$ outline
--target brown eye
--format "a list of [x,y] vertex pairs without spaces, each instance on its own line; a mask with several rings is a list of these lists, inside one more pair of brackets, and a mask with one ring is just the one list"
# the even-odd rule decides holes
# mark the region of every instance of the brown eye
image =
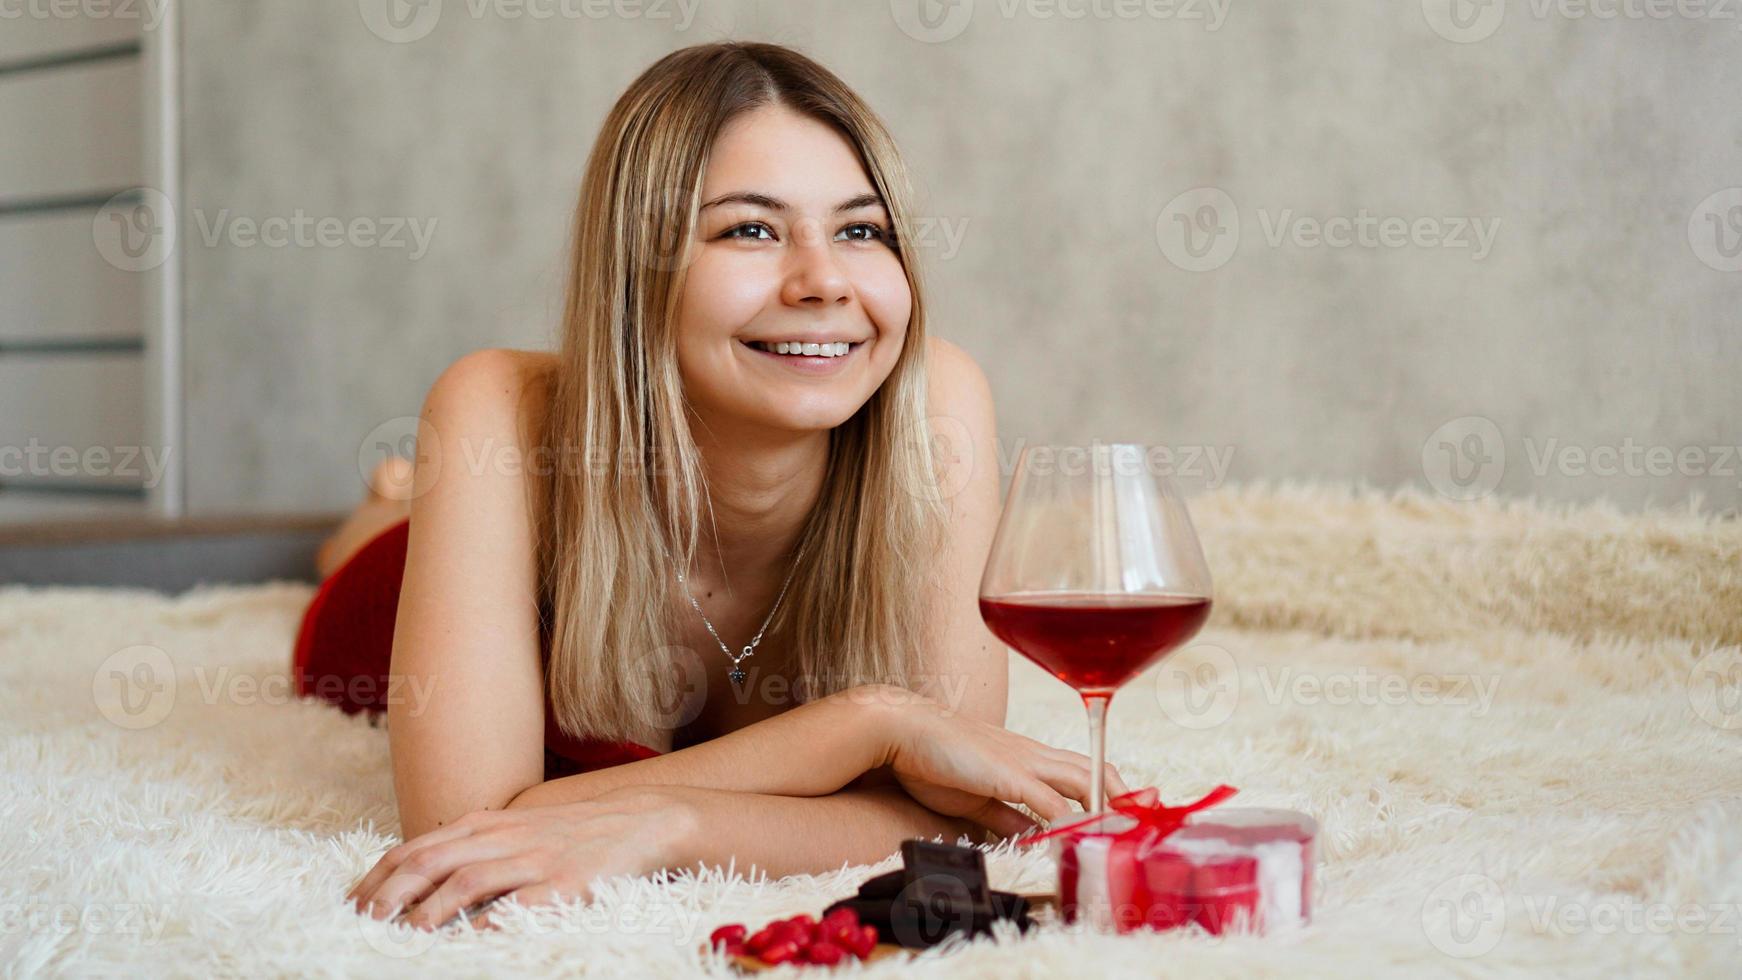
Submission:
[[853,241],[884,241],[887,237],[883,229],[874,223],[860,222],[845,227],[836,235],[836,240]]
[[722,239],[775,240],[772,230],[767,225],[760,222],[747,222],[728,229],[719,236]]

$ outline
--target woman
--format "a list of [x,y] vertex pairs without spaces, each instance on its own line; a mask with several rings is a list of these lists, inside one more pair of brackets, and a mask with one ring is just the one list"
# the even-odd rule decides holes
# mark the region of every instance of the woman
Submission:
[[[961,349],[927,336],[914,255],[901,247],[913,223],[903,165],[883,125],[843,82],[804,56],[770,44],[711,44],[671,53],[633,82],[604,122],[583,179],[560,353],[488,350],[463,357],[436,381],[424,405],[416,468],[389,464],[376,474],[376,492],[322,552],[331,573],[306,616],[295,671],[305,691],[331,681],[379,680],[372,699],[341,683],[327,687],[347,709],[386,707],[404,844],[390,850],[350,894],[379,918],[406,907],[411,924],[434,927],[466,908],[504,895],[527,905],[586,893],[593,877],[735,862],[779,875],[882,859],[905,837],[1019,832],[1034,823],[1011,802],[1053,821],[1088,795],[1088,760],[1004,731],[1007,654],[978,618],[976,584],[998,518],[993,409],[984,376]],[[967,430],[969,449],[953,460],[934,460],[927,417]]]

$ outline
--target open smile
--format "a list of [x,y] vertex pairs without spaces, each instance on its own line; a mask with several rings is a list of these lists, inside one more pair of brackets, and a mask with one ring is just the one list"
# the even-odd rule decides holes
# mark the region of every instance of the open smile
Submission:
[[845,342],[823,343],[740,341],[738,342],[761,360],[808,375],[829,375],[841,371],[866,342]]

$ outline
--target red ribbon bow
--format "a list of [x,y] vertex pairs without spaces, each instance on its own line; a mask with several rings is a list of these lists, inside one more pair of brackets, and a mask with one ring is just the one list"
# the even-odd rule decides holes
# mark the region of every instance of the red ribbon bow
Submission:
[[[1180,829],[1189,814],[1214,806],[1238,792],[1234,787],[1220,785],[1196,801],[1179,807],[1160,805],[1158,789],[1152,787],[1136,790],[1111,799],[1108,803],[1110,810],[1133,818],[1136,822],[1132,828],[1112,836],[1119,838],[1153,834],[1157,841]],[[1101,820],[1107,815],[1100,814],[1063,826],[1054,828],[1025,840],[1023,844],[1031,844],[1072,832]]]

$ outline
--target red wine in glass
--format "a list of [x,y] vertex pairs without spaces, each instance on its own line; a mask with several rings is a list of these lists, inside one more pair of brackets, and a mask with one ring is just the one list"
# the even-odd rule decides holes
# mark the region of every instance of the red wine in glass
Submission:
[[1013,595],[979,599],[982,616],[994,634],[1082,694],[1111,696],[1119,687],[1197,634],[1209,615],[1212,600],[1198,596],[1134,593],[1077,594],[1060,592]]
[[1020,454],[979,590],[980,610],[989,629],[1000,639],[1079,692],[1088,710],[1092,761],[1091,813],[1104,811],[1105,709],[1118,688],[1196,635],[1208,618],[1212,604],[1211,579],[1185,503],[1154,461],[1169,458],[1139,444],[1097,442],[1086,446],[1028,446]]

